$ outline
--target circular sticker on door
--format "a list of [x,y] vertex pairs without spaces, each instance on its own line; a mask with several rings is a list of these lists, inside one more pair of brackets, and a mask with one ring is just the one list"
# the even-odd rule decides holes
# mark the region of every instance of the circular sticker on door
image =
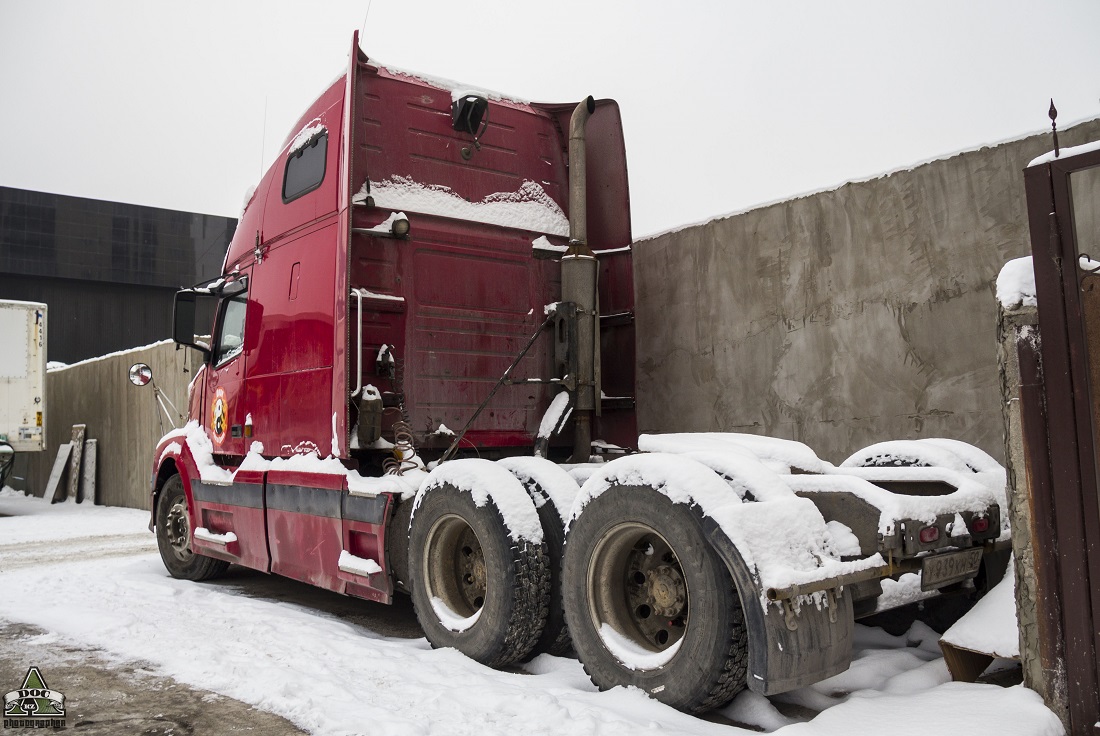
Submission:
[[221,444],[225,438],[228,425],[228,402],[224,388],[218,387],[215,392],[214,400],[212,404],[210,428],[212,437],[215,444]]

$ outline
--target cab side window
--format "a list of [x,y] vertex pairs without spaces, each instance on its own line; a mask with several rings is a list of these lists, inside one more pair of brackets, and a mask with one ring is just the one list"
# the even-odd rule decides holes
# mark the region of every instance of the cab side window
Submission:
[[241,353],[243,349],[244,339],[245,318],[247,299],[245,294],[241,294],[224,302],[220,329],[214,349],[213,364],[217,367],[227,362]]
[[328,133],[323,130],[289,155],[286,165],[282,195],[284,203],[288,203],[319,187],[324,179],[326,165]]

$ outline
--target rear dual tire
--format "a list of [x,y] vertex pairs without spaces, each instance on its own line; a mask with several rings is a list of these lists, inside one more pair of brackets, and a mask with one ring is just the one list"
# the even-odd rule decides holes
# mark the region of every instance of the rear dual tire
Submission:
[[592,500],[570,526],[564,551],[563,592],[566,618],[576,651],[593,682],[603,690],[622,684],[636,686],[660,701],[687,712],[701,712],[726,704],[745,686],[748,640],[741,602],[729,572],[707,540],[696,512],[649,487],[614,487]]
[[545,544],[510,537],[502,517],[491,499],[479,507],[469,494],[447,484],[429,491],[413,514],[409,539],[409,570],[412,598],[417,617],[432,647],[452,647],[486,666],[503,667],[519,661],[531,652],[545,627],[550,591],[550,576]]

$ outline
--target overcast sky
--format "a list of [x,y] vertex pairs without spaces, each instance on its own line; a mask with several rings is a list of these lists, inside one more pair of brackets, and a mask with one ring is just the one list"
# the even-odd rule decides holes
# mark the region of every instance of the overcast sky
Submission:
[[789,2],[717,0],[673,2],[385,0],[214,2],[0,0],[0,185],[236,217],[244,194],[270,162],[294,123],[320,91],[346,67],[352,32],[366,22],[362,47],[381,62],[539,101],[575,101],[588,94],[617,99],[621,105],[629,160],[635,237],[900,168],[951,153],[1050,128],[1046,113],[1051,96],[1059,108],[1061,126],[1100,115],[1100,3],[1096,0],[965,0]]

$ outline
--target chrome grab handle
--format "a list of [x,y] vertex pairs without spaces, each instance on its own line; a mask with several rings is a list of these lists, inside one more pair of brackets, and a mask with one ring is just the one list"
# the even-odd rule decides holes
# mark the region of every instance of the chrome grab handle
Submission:
[[362,321],[363,302],[364,290],[353,288],[350,294],[357,299],[357,380],[355,389],[351,393],[352,397],[359,394],[363,385],[363,359],[362,352],[363,348]]

